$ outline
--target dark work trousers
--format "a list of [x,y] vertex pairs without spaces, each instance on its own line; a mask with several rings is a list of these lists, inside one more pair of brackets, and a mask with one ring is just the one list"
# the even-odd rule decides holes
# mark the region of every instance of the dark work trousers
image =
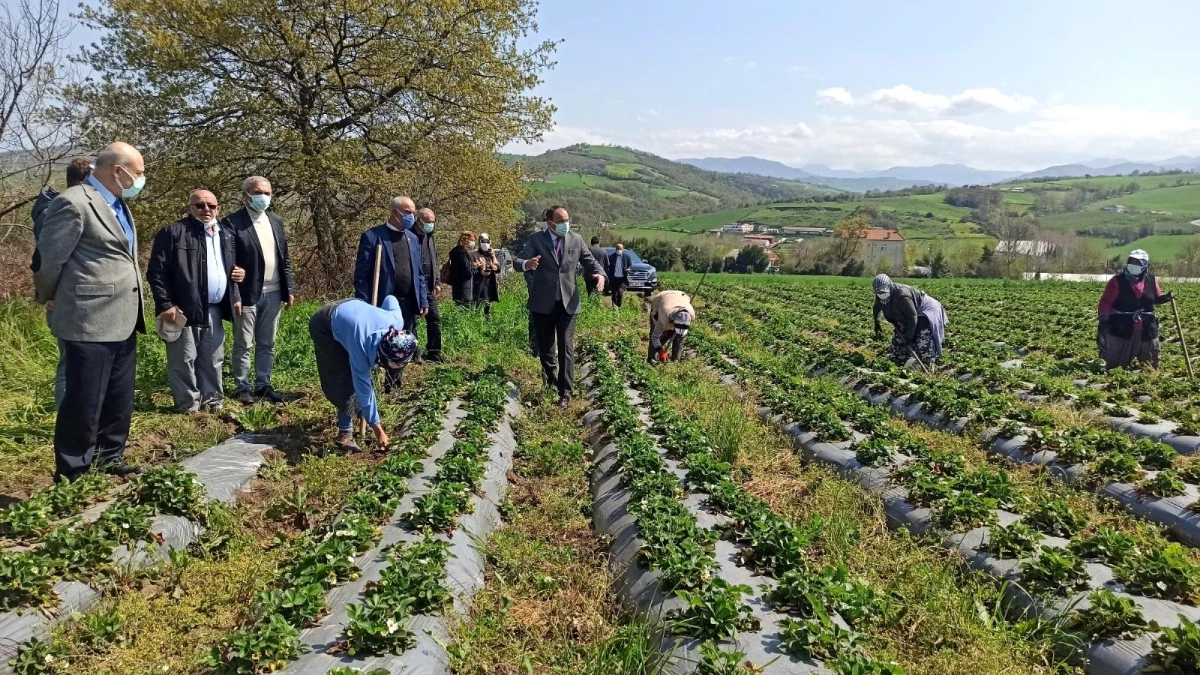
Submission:
[[536,327],[535,316],[533,312],[528,312],[528,328],[529,344],[532,356],[535,358],[540,358],[540,350],[538,344],[537,330]]
[[133,410],[136,379],[136,333],[125,340],[116,342],[85,342],[65,341],[66,380],[64,398],[56,419],[54,443],[56,465],[55,478],[64,477],[72,481],[86,473],[93,464],[100,465],[121,461],[125,449]]
[[[419,317],[419,303],[415,295],[402,298],[397,298],[403,317],[404,321],[403,329],[407,332],[414,333],[416,322]],[[379,302],[382,304],[382,297]]]
[[[556,386],[559,396],[569,396],[573,390],[574,360],[574,335],[577,315],[568,313],[560,301],[549,314],[533,313],[533,317],[543,373],[543,381],[546,386]],[[557,342],[557,373],[556,370],[556,340]]]
[[611,279],[611,291],[613,306],[618,307],[622,307],[624,293],[627,286],[627,277],[615,277]]
[[440,314],[437,299],[432,288],[428,290],[428,312],[424,317],[426,328],[425,357],[438,357],[442,351]]

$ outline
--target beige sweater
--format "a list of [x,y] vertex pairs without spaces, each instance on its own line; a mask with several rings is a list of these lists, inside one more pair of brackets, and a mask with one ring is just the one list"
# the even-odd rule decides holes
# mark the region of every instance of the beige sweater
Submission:
[[249,209],[249,213],[253,217],[252,224],[260,243],[264,264],[264,270],[263,293],[278,292],[281,288],[278,264],[278,255],[273,230],[266,212],[259,212]]

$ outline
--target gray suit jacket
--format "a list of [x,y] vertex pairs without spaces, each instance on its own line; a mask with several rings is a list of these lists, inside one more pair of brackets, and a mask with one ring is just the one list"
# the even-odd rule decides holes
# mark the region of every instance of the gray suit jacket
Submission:
[[563,244],[562,260],[557,259],[554,253],[556,236],[546,229],[530,236],[523,249],[514,262],[514,269],[522,272],[526,261],[540,255],[538,269],[526,275],[529,282],[529,297],[527,305],[530,312],[545,314],[553,313],[556,303],[556,288],[559,293],[565,310],[572,315],[580,312],[580,306],[576,275],[578,266],[582,264],[584,273],[590,275],[605,275],[605,270],[592,255],[582,238],[578,234],[568,233]]
[[34,277],[37,302],[44,303],[51,300],[55,303],[50,326],[53,334],[59,339],[84,342],[117,342],[127,339],[134,331],[145,332],[142,280],[137,262],[136,233],[132,252],[128,239],[114,213],[98,191],[87,182],[66,190],[53,200],[42,215],[36,246],[41,254],[41,265]]

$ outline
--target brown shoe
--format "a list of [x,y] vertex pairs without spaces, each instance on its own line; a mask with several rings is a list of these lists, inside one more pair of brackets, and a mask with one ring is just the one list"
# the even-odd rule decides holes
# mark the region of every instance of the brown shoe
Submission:
[[339,431],[338,437],[336,442],[339,449],[349,452],[359,452],[360,448],[355,441],[353,435],[353,431]]

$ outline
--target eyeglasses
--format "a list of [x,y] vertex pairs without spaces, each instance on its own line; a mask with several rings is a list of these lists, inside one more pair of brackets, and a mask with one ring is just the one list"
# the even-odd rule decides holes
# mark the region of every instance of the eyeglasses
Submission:
[[220,207],[216,204],[202,203],[195,203],[188,206],[194,207],[200,209],[214,210]]

